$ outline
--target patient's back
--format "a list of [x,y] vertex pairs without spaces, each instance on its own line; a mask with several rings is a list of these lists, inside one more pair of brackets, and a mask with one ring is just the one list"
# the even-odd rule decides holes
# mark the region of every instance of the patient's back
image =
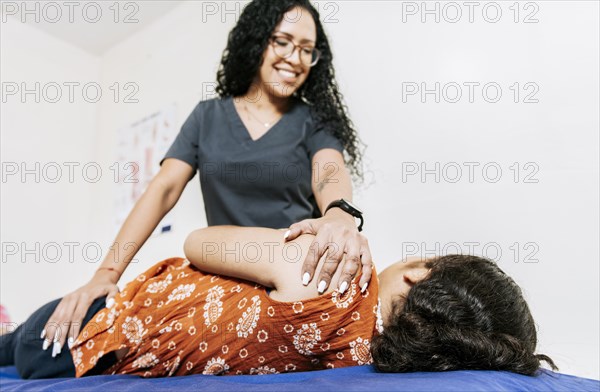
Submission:
[[72,350],[77,376],[85,375],[104,355],[122,348],[128,348],[128,352],[104,374],[134,374],[147,377],[175,376],[200,373],[209,374],[257,374],[312,370],[371,364],[370,342],[380,323],[377,278],[372,279],[367,290],[361,294],[358,284],[359,274],[342,296],[334,288],[322,295],[283,303],[269,296],[265,288],[257,284],[233,278],[203,273],[183,258],[171,258],[159,262],[125,286],[121,293],[115,297],[115,305],[110,309],[102,309],[81,332]]

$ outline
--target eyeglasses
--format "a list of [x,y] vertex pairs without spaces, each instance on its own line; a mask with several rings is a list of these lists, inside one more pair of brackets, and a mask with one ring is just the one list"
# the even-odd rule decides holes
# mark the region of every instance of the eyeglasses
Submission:
[[317,63],[321,55],[320,51],[318,49],[311,46],[297,45],[289,38],[282,36],[275,36],[275,35],[270,38],[271,44],[276,54],[277,55],[282,58],[287,58],[291,56],[297,48],[300,48],[300,61],[305,65],[311,67]]

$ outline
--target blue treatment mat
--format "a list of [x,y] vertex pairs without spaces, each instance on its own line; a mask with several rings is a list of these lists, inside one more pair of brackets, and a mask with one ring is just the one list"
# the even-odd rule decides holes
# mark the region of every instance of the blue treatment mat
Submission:
[[422,372],[397,374],[377,373],[372,366],[358,366],[328,370],[270,375],[234,376],[218,376],[198,375],[147,379],[130,375],[92,376],[80,378],[66,378],[35,380],[21,380],[14,367],[0,367],[0,391],[7,392],[27,390],[46,391],[67,391],[71,390],[104,392],[109,391],[141,391],[148,392],[156,390],[193,391],[278,391],[384,391],[541,391],[600,391],[600,381],[592,380],[543,370],[539,376],[530,377],[508,372],[490,371],[458,371],[427,373]]

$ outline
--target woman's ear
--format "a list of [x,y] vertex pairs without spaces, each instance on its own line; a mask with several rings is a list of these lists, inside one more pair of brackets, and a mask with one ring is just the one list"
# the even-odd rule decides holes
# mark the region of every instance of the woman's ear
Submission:
[[417,268],[413,268],[405,272],[404,272],[403,276],[404,280],[414,285],[416,283],[426,278],[430,271],[430,269],[423,267],[419,267]]

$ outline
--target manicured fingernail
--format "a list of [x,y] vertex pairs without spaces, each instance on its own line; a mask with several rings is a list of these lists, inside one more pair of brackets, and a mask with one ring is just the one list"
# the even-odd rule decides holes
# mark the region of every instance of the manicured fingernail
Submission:
[[319,284],[318,286],[318,290],[319,294],[323,293],[325,289],[326,285],[326,283],[323,279]]
[[341,285],[339,289],[340,294],[342,294],[346,291],[348,287],[348,284],[345,280]]
[[73,345],[74,341],[73,337],[69,337],[68,340],[68,345],[69,349],[71,349]]
[[303,285],[306,286],[309,282],[310,278],[310,274],[307,272],[305,272],[303,276],[302,281]]
[[291,231],[289,230],[287,230],[284,235],[284,239],[287,239],[290,234]]
[[114,298],[109,298],[111,299],[107,300],[106,304],[106,308],[111,308],[114,304],[115,303]]
[[47,349],[50,345],[50,341],[46,339],[45,339],[43,343],[43,349],[44,351],[47,350]]
[[56,329],[53,341],[54,343],[58,342],[60,333],[60,329]]
[[368,284],[368,282],[365,282],[362,287],[361,289],[361,293],[364,293],[367,288]]
[[54,357],[59,354],[61,353],[61,344],[59,342],[55,342],[54,345],[53,349],[53,353],[52,356]]
[[43,329],[40,336],[41,340],[42,338],[43,340],[46,335],[46,329]]

